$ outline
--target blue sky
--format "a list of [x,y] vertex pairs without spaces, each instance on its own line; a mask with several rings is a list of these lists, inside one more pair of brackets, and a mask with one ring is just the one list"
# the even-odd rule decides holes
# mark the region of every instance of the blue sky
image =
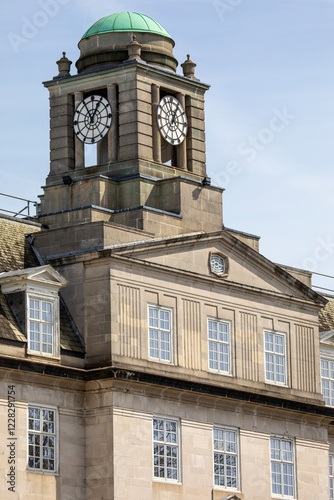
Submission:
[[[261,236],[260,252],[273,261],[330,275],[334,274],[334,117],[334,0],[142,0],[139,11],[162,23],[176,42],[174,53],[180,64],[184,61],[188,52],[197,65],[196,76],[212,86],[206,95],[207,171],[214,184],[224,187],[224,221],[226,226]],[[56,62],[65,50],[72,62],[72,75],[79,55],[77,43],[88,27],[104,15],[122,11],[138,11],[138,1],[40,0],[16,0],[2,6],[0,47],[2,71],[0,102],[1,107],[0,136],[2,157],[0,167],[0,192],[37,200],[49,170],[48,93],[41,83],[57,75]],[[334,289],[334,282],[314,276],[314,284]]]

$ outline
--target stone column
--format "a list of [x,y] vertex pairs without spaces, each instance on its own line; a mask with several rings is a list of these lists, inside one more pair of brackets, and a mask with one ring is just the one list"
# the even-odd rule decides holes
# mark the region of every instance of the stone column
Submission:
[[[177,161],[177,167],[186,170],[187,168],[187,148],[186,144],[187,140],[186,137],[183,142],[179,145],[176,147]],[[177,93],[176,96],[185,111],[185,95],[181,93]]]
[[199,94],[195,97],[188,96],[186,99],[186,109],[188,121],[187,152],[187,169],[204,177],[206,176],[206,166],[205,143],[205,125],[204,102],[204,94],[197,93]]
[[111,106],[112,110],[112,122],[110,130],[107,135],[108,139],[108,162],[116,162],[118,159],[118,117],[117,94],[117,84],[113,84],[108,86],[107,90],[108,94],[108,100]]
[[153,84],[152,87],[152,128],[153,134],[152,132],[153,144],[153,158],[155,162],[161,163],[161,135],[158,128],[157,115],[157,110],[160,99],[160,86]]
[[[76,135],[74,137],[75,160],[75,169],[82,168],[84,168],[85,164],[84,149],[84,143],[78,139]],[[83,92],[76,92],[74,95],[74,111],[75,111],[77,107],[82,100],[84,95]]]

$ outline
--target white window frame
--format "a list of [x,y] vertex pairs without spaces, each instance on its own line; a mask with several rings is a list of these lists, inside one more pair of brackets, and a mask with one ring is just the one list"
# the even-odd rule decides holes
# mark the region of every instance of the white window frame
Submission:
[[[51,475],[58,475],[59,463],[59,420],[58,411],[57,407],[53,406],[31,403],[29,403],[27,410],[27,471],[30,472]],[[54,432],[43,431],[43,428],[39,431],[34,429],[29,428],[30,424],[29,423],[30,418],[29,415],[29,409],[37,409],[41,411],[50,411],[54,412]],[[42,439],[47,436],[54,438],[54,470],[44,469],[43,466],[43,443]],[[29,459],[31,458],[29,446],[33,443],[29,443],[29,434],[39,435],[41,436],[40,453],[41,462],[40,467],[33,467],[29,465]]]
[[334,453],[329,453],[328,457],[329,461],[329,500],[334,500]]
[[[175,484],[181,484],[181,438],[180,419],[158,415],[154,415],[152,419],[152,465],[153,481]],[[176,450],[176,459],[177,461],[176,470],[177,478],[172,478],[168,477],[168,468],[165,467],[168,459],[168,448],[172,445]],[[159,475],[156,475],[156,467],[158,467],[158,463],[156,459],[156,453],[155,455],[156,446],[160,446],[163,447],[163,465],[164,473],[163,477]],[[176,443],[172,443],[172,441],[168,441],[166,425],[168,423],[173,423],[176,427]],[[163,440],[155,439],[155,432],[158,432],[154,425],[155,421],[163,421]]]
[[[208,367],[209,371],[221,374],[232,376],[233,371],[232,354],[232,325],[231,321],[211,317],[207,317],[207,335],[208,357]],[[217,324],[217,333],[219,325],[227,326],[227,335],[228,339],[226,342],[219,339],[217,334],[217,339],[210,338],[210,328],[209,326],[210,322]],[[227,353],[225,353],[228,358],[227,366],[228,365],[227,371],[220,368],[219,354],[223,354],[218,351],[223,347],[227,347]],[[210,353],[213,352],[210,348],[210,344],[214,344],[217,348],[216,352],[217,354],[217,360],[210,360]],[[217,362],[219,368],[214,368],[210,366],[210,362]]]
[[[285,332],[281,332],[272,330],[264,330],[264,361],[265,379],[266,383],[269,383],[274,385],[285,386],[285,388],[288,384],[287,358],[287,335]],[[276,350],[270,351],[266,349],[266,334],[273,335],[275,339],[275,337],[283,339],[283,354],[275,351]],[[274,358],[273,362],[274,366],[274,380],[268,376],[267,363],[267,356],[273,356]],[[279,359],[283,359],[283,373],[278,372],[277,367],[278,366],[277,361]],[[277,378],[283,374],[284,379],[283,381],[277,380]]]
[[[215,489],[230,491],[240,491],[240,466],[239,429],[230,427],[214,425],[212,433],[213,465],[213,483]],[[229,486],[225,483],[227,483],[227,476],[226,469],[229,465],[226,465],[226,456],[232,456],[236,458],[236,482],[235,486]],[[216,484],[216,470],[215,455],[217,454],[224,455],[224,484]],[[226,433],[235,433],[235,452],[226,449]],[[215,447],[215,431],[219,431],[224,433],[224,449],[219,449]]]
[[[296,471],[295,441],[293,438],[284,436],[271,435],[269,442],[270,464],[270,469],[271,491],[272,497],[276,498],[293,499],[297,498]],[[282,489],[281,493],[274,492],[273,474],[276,473],[273,469],[273,466],[278,464],[280,465],[280,472],[281,478],[280,485]],[[292,485],[287,485],[284,482],[284,465],[292,468]],[[272,457],[272,443],[273,439],[280,442],[279,451],[280,456],[278,459]],[[291,460],[284,458],[283,454],[285,450],[282,450],[282,443],[291,443]],[[284,492],[284,486],[291,487],[293,491],[292,495]]]
[[330,500],[334,500],[334,455],[333,453],[329,453],[329,478],[330,496]]
[[[147,312],[148,324],[148,356],[150,360],[153,360],[161,363],[172,364],[174,363],[174,346],[173,309],[169,307],[160,306],[155,304],[148,304]],[[159,319],[160,312],[167,312],[169,315],[169,322],[170,328],[168,329],[160,328],[160,326],[156,327],[150,325],[150,310],[154,310],[158,312],[158,320],[160,323],[160,317]],[[164,351],[169,353],[169,359],[165,359],[162,354],[164,352],[161,347],[162,345],[162,334],[169,334],[170,338],[169,345],[169,351]],[[157,340],[158,344],[158,356],[153,356],[151,353],[151,342],[155,341]],[[151,336],[151,331],[155,331],[158,335],[158,339],[152,339]]]
[[[321,390],[326,406],[334,407],[334,358],[327,357],[320,355],[320,363],[321,385]],[[328,363],[328,376],[324,376],[323,373],[324,368],[322,367],[323,363]],[[324,393],[325,391],[324,383],[327,382],[329,387],[325,387],[329,394],[327,397]],[[329,376],[332,371],[333,373],[333,377]],[[331,363],[333,369],[330,368]]]
[[[27,343],[27,354],[52,358],[59,358],[60,354],[60,337],[59,304],[59,295],[39,293],[27,291],[26,296],[26,321]],[[52,324],[52,353],[43,352],[42,345],[42,330],[40,333],[40,349],[38,350],[32,349],[31,345],[32,339],[31,340],[30,320],[31,322],[30,313],[30,300],[38,301],[41,303],[43,302],[51,304]],[[46,324],[50,323],[42,321],[42,319],[38,320],[32,319],[33,322],[37,322],[41,325]]]

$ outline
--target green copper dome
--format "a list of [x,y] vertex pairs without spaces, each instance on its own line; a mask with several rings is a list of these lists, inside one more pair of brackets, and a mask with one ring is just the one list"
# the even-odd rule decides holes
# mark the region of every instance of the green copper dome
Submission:
[[[84,34],[79,42],[80,56],[76,63],[78,73],[89,70],[99,70],[106,67],[137,62],[139,64],[146,63],[150,65],[171,70],[175,72],[178,64],[173,53],[175,43],[167,31],[158,23],[149,17],[138,13],[122,12],[124,13],[115,13],[102,18],[93,24]],[[133,43],[137,43],[141,52],[139,60],[131,60],[129,49]]]
[[123,12],[121,13],[116,13],[103,17],[92,25],[84,34],[80,40],[99,34],[117,32],[143,32],[152,33],[171,38],[168,32],[158,23],[149,17],[138,13]]

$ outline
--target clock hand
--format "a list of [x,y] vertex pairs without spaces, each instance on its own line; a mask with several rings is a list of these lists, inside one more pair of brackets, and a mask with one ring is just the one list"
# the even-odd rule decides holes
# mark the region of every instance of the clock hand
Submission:
[[[85,101],[83,101],[84,106],[86,109],[87,113],[89,116],[89,117],[91,116],[90,111]],[[82,114],[85,114],[83,113],[85,112],[81,111]]]
[[94,117],[100,104],[101,100],[97,103],[97,104],[94,110],[92,115],[90,115],[90,123],[92,124],[94,121]]
[[178,104],[174,112],[172,110],[172,124],[175,124],[175,120],[177,112],[179,108],[179,106]]

